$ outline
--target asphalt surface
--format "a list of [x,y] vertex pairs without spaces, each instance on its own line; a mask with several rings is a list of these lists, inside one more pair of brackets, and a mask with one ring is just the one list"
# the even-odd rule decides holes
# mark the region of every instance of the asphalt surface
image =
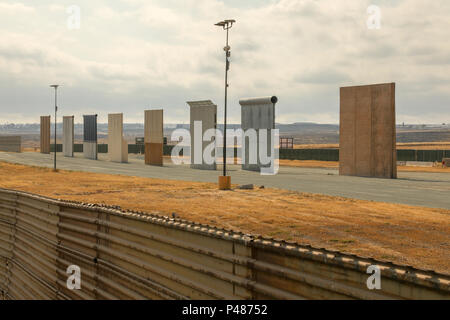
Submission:
[[[309,168],[281,167],[278,174],[273,176],[263,176],[256,172],[242,171],[238,165],[230,165],[229,170],[233,184],[251,184],[268,187],[351,198],[438,208],[450,209],[450,173],[435,173],[399,172],[399,178],[395,180],[357,177],[339,176],[337,170],[333,169]],[[177,166],[171,163],[165,163],[164,167],[145,166],[143,156],[137,155],[129,155],[129,163],[117,163],[109,162],[107,154],[99,154],[99,161],[84,159],[81,154],[76,154],[74,158],[66,158],[58,153],[57,160],[58,168],[67,170],[91,172],[176,180],[207,182],[217,182],[221,171],[219,165],[217,171],[208,171],[191,169],[188,165]],[[44,167],[53,167],[53,154],[47,155],[32,152],[28,153],[0,153],[0,161]]]

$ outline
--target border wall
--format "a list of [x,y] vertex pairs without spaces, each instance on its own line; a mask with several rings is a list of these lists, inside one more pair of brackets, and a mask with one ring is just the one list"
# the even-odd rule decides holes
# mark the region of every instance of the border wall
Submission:
[[51,130],[51,116],[41,116],[40,119],[40,152],[44,154],[48,154],[50,153],[50,149],[51,143],[50,144]]
[[[181,220],[138,212],[123,211],[119,208],[54,200],[40,196],[11,190],[0,189],[0,299],[219,299],[450,299],[450,276],[356,256],[257,236],[253,236]],[[66,270],[71,264],[81,267],[81,290],[69,290],[66,285],[68,276]],[[381,271],[381,290],[367,290],[367,268],[371,265],[377,265]]]
[[340,150],[339,171],[340,175],[397,179],[396,129],[395,96],[395,83],[380,84],[345,87],[340,87]]
[[63,119],[63,145],[62,149],[65,157],[73,157],[74,153],[74,116],[64,116]]
[[[280,159],[295,160],[306,160],[329,161],[339,161],[339,149],[280,149],[279,155]],[[450,150],[403,150],[397,150],[397,161],[432,162],[441,162],[443,158],[450,158]],[[128,154],[145,154],[145,145],[128,144]],[[174,146],[170,145],[163,145],[163,151],[165,156],[170,156]],[[108,144],[98,144],[98,153],[108,153]],[[83,152],[83,144],[74,144],[74,152],[79,153]],[[62,152],[62,145],[58,143],[57,148],[58,152]],[[54,152],[54,143],[51,146],[51,152]],[[235,149],[235,157],[238,153],[236,147]]]
[[21,136],[13,136],[1,135],[0,138],[0,151],[5,152],[14,152],[19,153],[22,151],[21,142]]
[[145,122],[144,123],[144,142],[145,146],[144,150],[145,158],[145,164],[152,165],[163,166],[164,127],[163,121],[164,113],[162,109],[157,110],[146,110],[144,113]]

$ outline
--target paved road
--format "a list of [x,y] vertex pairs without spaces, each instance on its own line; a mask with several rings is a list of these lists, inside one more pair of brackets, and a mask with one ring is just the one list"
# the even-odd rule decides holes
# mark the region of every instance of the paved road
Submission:
[[[237,166],[229,166],[233,184],[247,184],[251,183],[268,187],[360,199],[450,209],[450,173],[431,173],[399,172],[399,179],[394,180],[339,176],[337,170],[327,169],[282,167],[276,176],[262,176],[258,173],[243,171]],[[106,154],[99,154],[100,161],[89,160],[82,158],[82,154],[76,154],[75,158],[65,158],[58,154],[58,168],[68,170],[94,172],[165,179],[206,182],[217,182],[220,171],[207,171],[191,169],[187,166],[177,166],[167,162],[164,167],[144,166],[143,156],[130,155],[129,163],[124,164],[108,162]],[[53,167],[53,155],[45,155],[38,153],[0,153],[0,161],[47,167]]]

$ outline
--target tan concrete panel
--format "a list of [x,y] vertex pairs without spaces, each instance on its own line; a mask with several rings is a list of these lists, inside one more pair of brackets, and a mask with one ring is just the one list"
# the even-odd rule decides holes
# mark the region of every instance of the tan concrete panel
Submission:
[[42,153],[49,154],[50,152],[50,124],[51,120],[50,116],[41,116],[40,121],[40,152]]
[[395,115],[395,83],[341,88],[340,93],[340,175],[347,175],[390,178],[396,178],[397,174],[396,165],[396,138]]
[[123,113],[117,114],[108,114],[108,154],[110,161],[119,163],[128,161],[128,150],[125,149],[126,144],[123,137]]
[[145,113],[144,136],[145,143],[158,143],[163,144],[164,137],[163,128],[163,109],[159,110],[146,110]]

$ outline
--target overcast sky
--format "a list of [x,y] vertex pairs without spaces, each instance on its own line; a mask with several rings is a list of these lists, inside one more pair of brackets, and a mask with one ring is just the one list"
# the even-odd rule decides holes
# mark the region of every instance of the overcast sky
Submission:
[[[229,78],[229,113],[231,122],[240,123],[239,98],[274,95],[279,97],[276,121],[282,123],[302,122],[339,123],[339,87],[344,86],[390,82],[397,83],[397,123],[450,123],[450,0],[444,0],[229,0],[138,0],[0,1],[0,122],[38,123],[39,116],[52,113],[53,93],[48,86],[54,83],[62,84],[59,94],[60,115],[75,115],[80,123],[82,114],[99,113],[99,121],[106,122],[108,112],[124,112],[124,122],[143,122],[143,109],[160,108],[165,109],[165,122],[189,123],[189,111],[185,101],[211,99],[219,106],[219,122],[223,112],[224,52],[225,32],[212,24],[227,17],[238,20],[231,30],[232,63]],[[367,9],[372,4],[381,8],[381,29],[369,29]],[[74,4],[81,9],[80,29],[69,29],[67,23],[75,21],[67,9]]]

